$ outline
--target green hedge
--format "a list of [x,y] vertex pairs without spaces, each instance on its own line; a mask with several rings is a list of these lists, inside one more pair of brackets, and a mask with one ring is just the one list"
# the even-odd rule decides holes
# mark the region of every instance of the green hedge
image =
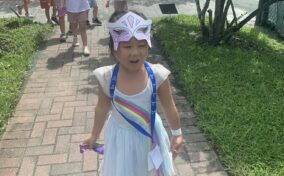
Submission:
[[179,84],[187,98],[194,104],[194,110],[197,116],[199,124],[216,149],[219,155],[221,160],[233,175],[248,175],[263,176],[261,175],[277,176],[284,175],[284,53],[284,45],[266,36],[265,34],[257,32],[252,29],[244,29],[228,44],[214,47],[202,42],[198,26],[199,24],[197,17],[180,15],[180,16],[163,18],[155,22],[154,27],[154,35],[160,42],[168,59],[169,64]]
[[39,42],[43,40],[44,35],[51,31],[51,27],[50,25],[35,23],[29,20],[22,18],[23,19],[13,18],[1,18],[0,21],[0,83],[0,131],[1,131],[8,118],[9,118],[17,102],[20,92],[21,86],[24,80],[27,71],[32,63],[33,55],[38,46]]

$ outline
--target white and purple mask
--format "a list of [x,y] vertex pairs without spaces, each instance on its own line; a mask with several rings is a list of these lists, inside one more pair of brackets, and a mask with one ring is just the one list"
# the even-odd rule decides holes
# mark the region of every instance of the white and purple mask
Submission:
[[117,50],[119,43],[120,42],[124,41],[128,41],[133,37],[134,37],[138,40],[146,40],[148,44],[149,47],[152,47],[151,42],[150,35],[152,20],[146,20],[141,17],[133,12],[129,12],[124,15],[117,21],[114,23],[108,23],[108,28],[112,37],[114,46],[114,50]]

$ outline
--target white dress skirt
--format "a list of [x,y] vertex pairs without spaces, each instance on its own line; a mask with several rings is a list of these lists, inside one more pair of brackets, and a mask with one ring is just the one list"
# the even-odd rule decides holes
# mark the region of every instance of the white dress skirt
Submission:
[[[112,105],[111,111],[107,120],[105,129],[104,140],[105,148],[103,162],[100,169],[100,176],[157,176],[157,172],[153,169],[149,171],[148,166],[148,154],[151,150],[151,142],[150,138],[146,137],[126,121],[120,114],[117,109],[131,119],[131,115],[136,116],[130,111],[137,112],[140,114],[149,115],[151,111],[151,105],[150,107],[151,99],[152,87],[150,79],[149,79],[148,83],[144,90],[137,94],[133,95],[126,95],[115,88],[114,97],[115,101]],[[162,123],[160,116],[156,113],[155,128],[156,143],[159,145],[163,161],[160,167],[164,176],[171,176],[175,175],[173,164],[172,155],[170,151],[170,142],[166,131]],[[95,75],[99,82],[105,94],[109,96],[109,88],[113,67],[112,65],[98,68],[94,71]],[[157,87],[158,88],[171,72],[159,64],[153,64],[151,67],[154,73],[156,79]],[[143,126],[142,122],[136,121],[139,125]],[[116,109],[114,106],[115,103]]]

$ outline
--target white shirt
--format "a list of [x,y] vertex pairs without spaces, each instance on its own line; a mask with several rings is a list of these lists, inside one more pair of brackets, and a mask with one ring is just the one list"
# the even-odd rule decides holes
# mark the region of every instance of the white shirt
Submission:
[[88,0],[64,0],[66,1],[66,5],[67,11],[73,13],[77,13],[89,10],[90,8],[90,4],[89,6]]

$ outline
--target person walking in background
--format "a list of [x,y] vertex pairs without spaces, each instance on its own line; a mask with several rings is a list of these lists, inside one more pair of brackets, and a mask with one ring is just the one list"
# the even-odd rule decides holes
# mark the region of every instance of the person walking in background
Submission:
[[[55,0],[40,0],[40,7],[45,10],[46,20],[47,18],[47,23],[53,23],[50,21],[52,21],[57,24],[59,25],[59,23],[56,17],[56,9]],[[52,15],[50,18],[50,7],[52,7]]]
[[[179,117],[172,95],[169,79],[170,71],[160,64],[152,64],[146,61],[148,57],[151,45],[150,34],[152,21],[147,19],[143,14],[132,11],[126,12],[123,11],[119,12],[115,12],[110,18],[108,25],[110,36],[110,49],[118,64],[101,67],[94,70],[94,74],[99,83],[98,90],[98,102],[95,109],[95,117],[93,129],[91,135],[84,140],[84,144],[93,149],[104,125],[105,121],[107,121],[105,129],[104,140],[104,160],[100,171],[100,175],[107,176],[173,176],[175,173],[173,165],[173,160],[178,154],[183,141]],[[156,110],[157,94],[163,108],[172,133],[171,143],[166,132],[160,117]]]
[[[128,9],[127,1],[125,0],[113,0],[114,8],[115,11],[127,11]],[[107,9],[110,5],[110,0],[107,0],[106,3],[106,4]]]
[[90,53],[89,49],[87,45],[87,40],[86,23],[88,16],[88,11],[90,10],[90,6],[88,0],[67,0],[66,3],[66,8],[68,16],[68,21],[70,22],[73,36],[73,46],[76,47],[80,45],[78,41],[77,35],[78,33],[78,25],[79,27],[80,33],[83,44],[83,54],[87,57]]
[[[102,25],[102,23],[98,18],[98,8],[97,1],[95,0],[88,0],[89,2],[90,8],[93,8],[92,15],[93,13],[92,22],[93,23],[98,26]],[[88,19],[86,23],[88,27],[89,25],[90,27],[90,23]]]
[[65,25],[65,17],[67,12],[65,2],[65,0],[55,0],[56,4],[57,13],[59,18],[59,24],[61,33],[60,36],[60,42],[65,42],[66,40],[67,34],[66,36],[65,30],[66,32]]
[[16,8],[19,15],[22,15],[22,9],[24,9],[25,13],[25,17],[29,18],[33,18],[33,17],[29,12],[29,8],[30,0],[22,0],[22,4],[20,5],[16,5]]

